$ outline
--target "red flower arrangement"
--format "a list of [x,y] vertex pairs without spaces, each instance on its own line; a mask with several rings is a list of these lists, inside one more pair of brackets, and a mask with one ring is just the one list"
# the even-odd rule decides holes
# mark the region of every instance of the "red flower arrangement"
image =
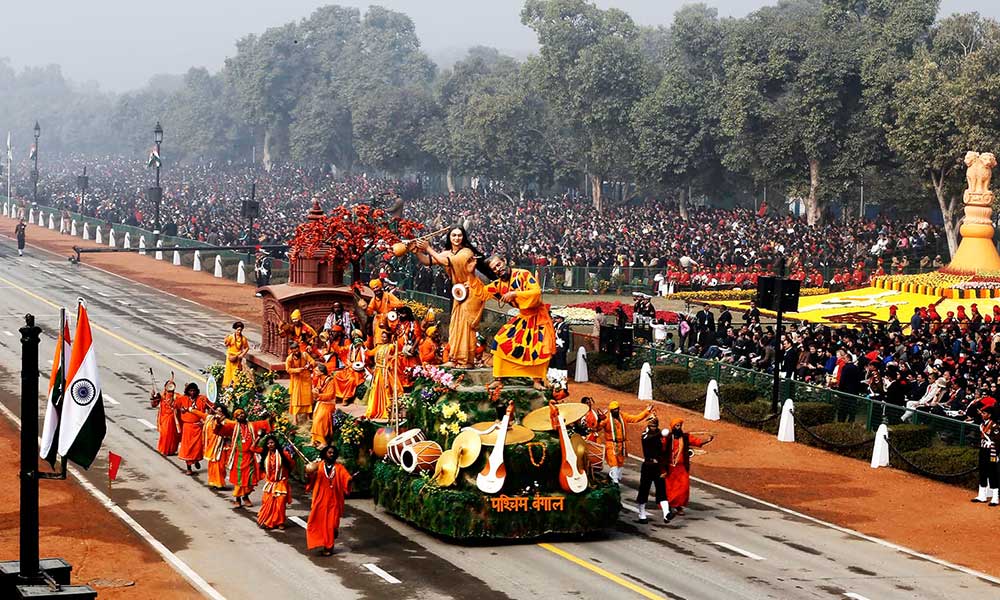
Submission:
[[[618,306],[622,307],[628,319],[631,321],[633,317],[633,306],[627,303],[604,301],[594,301],[569,305],[573,307],[587,308],[593,310],[600,308],[605,316],[611,315],[613,316]],[[659,310],[656,313],[656,318],[661,319],[667,324],[676,324],[679,320],[676,312]]]
[[402,239],[410,239],[425,226],[413,221],[392,217],[383,210],[365,205],[356,205],[351,207],[339,206],[323,217],[300,224],[290,242],[289,260],[293,262],[300,258],[317,258],[340,265],[355,264],[372,248],[388,248]]

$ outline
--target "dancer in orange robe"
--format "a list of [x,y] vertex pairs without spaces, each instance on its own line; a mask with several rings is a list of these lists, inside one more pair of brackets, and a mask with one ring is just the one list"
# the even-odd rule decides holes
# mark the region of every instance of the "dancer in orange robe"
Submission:
[[325,446],[320,453],[321,460],[308,464],[306,470],[312,495],[312,501],[307,526],[307,549],[322,548],[321,555],[326,556],[332,555],[346,496],[352,478],[343,465],[337,462],[339,452],[335,446]]
[[263,529],[277,528],[281,530],[285,530],[286,508],[291,501],[288,477],[293,468],[294,462],[290,454],[279,446],[277,438],[273,435],[267,435],[263,440],[263,452],[260,462],[260,471],[264,479],[262,502],[257,518],[258,526]]
[[669,461],[666,482],[667,499],[672,511],[684,515],[684,508],[690,500],[690,447],[702,447],[707,441],[683,432],[683,418],[673,418],[670,424],[670,435],[664,439]]
[[182,426],[182,431],[180,445],[178,451],[178,457],[186,462],[187,475],[193,475],[192,465],[196,470],[201,468],[200,462],[204,456],[203,441],[203,418],[191,410],[195,410],[204,414],[213,406],[205,396],[201,395],[197,384],[190,382],[185,387],[184,396],[176,399],[175,404]]
[[645,419],[652,413],[652,406],[648,406],[638,414],[626,414],[621,412],[618,401],[612,401],[609,405],[609,411],[607,417],[600,423],[599,427],[603,434],[603,441],[605,448],[605,462],[609,468],[609,476],[616,483],[620,483],[623,471],[627,449],[626,441],[627,435],[626,423],[636,423]]
[[336,409],[336,389],[334,378],[330,375],[327,367],[323,362],[315,365],[314,373],[319,380],[317,384],[313,389],[313,396],[316,402],[313,412],[313,418],[310,432],[313,445],[327,445],[333,433],[332,417]]
[[175,384],[172,379],[165,383],[163,393],[154,393],[151,397],[151,404],[153,408],[159,408],[157,420],[157,427],[159,434],[157,449],[163,456],[171,456],[177,454],[181,433],[181,426],[176,410],[175,403],[177,396],[175,390]]
[[312,368],[315,363],[309,355],[302,352],[297,342],[291,342],[289,346],[289,353],[285,361],[285,369],[289,376],[289,410],[293,423],[298,424],[299,415],[309,415],[312,411],[312,391],[311,380]]
[[249,496],[252,492],[259,479],[258,466],[254,455],[260,451],[256,443],[258,435],[270,431],[271,427],[269,420],[249,422],[244,409],[238,408],[233,412],[234,420],[224,420],[221,428],[222,434],[231,436],[231,450],[226,465],[229,475],[230,482],[234,487],[232,494],[235,499],[232,504],[237,508],[252,505]]
[[367,354],[374,358],[375,364],[371,384],[366,394],[365,400],[368,405],[364,417],[373,420],[383,420],[387,419],[392,402],[400,396],[403,392],[399,376],[398,351],[397,345],[390,341],[388,332],[383,330],[381,341],[374,350],[369,350]]
[[191,412],[204,419],[203,436],[204,457],[207,462],[207,485],[214,489],[224,489],[226,485],[226,464],[230,449],[228,436],[222,434],[222,425],[229,417],[228,410],[221,404],[216,404],[212,412],[204,412],[191,408]]
[[374,296],[368,303],[366,310],[367,315],[373,319],[373,339],[376,344],[381,340],[381,333],[386,330],[388,313],[404,305],[404,303],[391,293],[385,291],[381,280],[377,279],[372,279],[369,285],[373,292]]
[[230,386],[234,381],[236,372],[240,370],[243,366],[243,361],[250,348],[247,339],[243,336],[244,324],[241,322],[235,322],[232,327],[235,332],[225,338],[224,343],[226,347],[226,359],[222,385],[223,388]]
[[358,387],[365,381],[366,373],[365,365],[367,360],[367,356],[363,336],[360,330],[356,329],[352,331],[352,342],[345,359],[346,367],[332,374],[335,386],[335,398],[344,404],[349,404],[354,400]]

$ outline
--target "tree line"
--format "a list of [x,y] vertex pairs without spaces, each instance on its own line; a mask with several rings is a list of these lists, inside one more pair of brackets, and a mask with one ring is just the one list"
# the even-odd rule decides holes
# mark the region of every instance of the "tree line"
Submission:
[[158,76],[141,90],[116,96],[64,80],[57,66],[16,70],[0,62],[0,123],[17,124],[19,139],[27,139],[35,119],[42,121],[50,150],[143,155],[150,148],[152,124],[159,119],[168,133],[164,153],[166,161],[248,161],[255,152],[259,161],[333,166],[343,172],[375,169],[390,174],[419,173],[441,175],[452,189],[458,176],[476,176],[500,183],[509,195],[557,186],[587,187],[596,209],[606,204],[606,182],[615,181],[643,196],[673,197],[684,211],[690,194],[714,196],[731,189],[769,190],[781,197],[801,198],[809,223],[823,222],[832,204],[850,204],[865,190],[888,210],[921,209],[931,200],[941,212],[953,250],[960,216],[964,151],[1000,151],[1000,114],[994,103],[1000,84],[1000,25],[975,13],[938,17],[939,0],[784,0],[740,18],[720,18],[715,9],[697,3],[680,8],[669,27],[640,27],[621,9],[602,10],[584,0],[525,0],[520,20],[537,34],[540,50],[522,63],[491,48],[476,47],[452,67],[439,69],[422,50],[410,17],[375,5],[365,11],[333,5],[322,7],[307,18],[244,37],[219,73],[193,68],[182,76]]

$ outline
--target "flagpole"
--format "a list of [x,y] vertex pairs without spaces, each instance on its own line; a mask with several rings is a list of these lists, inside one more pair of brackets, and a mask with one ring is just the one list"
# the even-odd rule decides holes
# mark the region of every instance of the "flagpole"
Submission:
[[28,313],[25,317],[25,326],[20,328],[22,352],[21,377],[21,441],[20,480],[20,530],[19,534],[20,550],[20,576],[23,581],[37,581],[40,576],[39,551],[38,431],[38,348],[41,329],[35,325],[35,317]]

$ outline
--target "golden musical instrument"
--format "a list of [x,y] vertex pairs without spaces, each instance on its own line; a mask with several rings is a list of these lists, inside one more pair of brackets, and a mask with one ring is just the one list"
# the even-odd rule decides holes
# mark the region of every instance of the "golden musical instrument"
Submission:
[[[511,445],[531,441],[534,437],[534,432],[530,429],[521,425],[512,425],[506,432],[504,439],[504,445]],[[481,422],[471,425],[471,427],[481,432],[485,432],[489,431],[489,433],[484,433],[480,436],[482,445],[491,446],[495,446],[498,435],[498,428],[496,423],[492,422]]]
[[442,487],[450,487],[456,480],[459,468],[457,456],[453,448],[442,452],[435,465],[434,479],[437,484]]
[[[551,423],[548,406],[544,406],[529,413],[522,420],[522,424],[526,427],[534,431],[552,431],[553,427]],[[563,403],[557,405],[558,411],[567,425],[575,423],[584,417],[590,409],[584,403]]]
[[399,242],[393,244],[392,249],[393,254],[397,257],[403,257],[409,250],[409,244],[421,240],[426,239],[450,230],[453,227],[445,227],[421,236],[407,240],[402,240]]
[[455,439],[452,445],[452,449],[457,455],[459,468],[465,468],[471,466],[478,458],[481,452],[482,444],[481,436],[477,431],[466,428],[461,431]]
[[578,434],[574,434],[569,437],[577,459],[577,465],[580,470],[585,470],[589,466],[588,447],[585,438]]

